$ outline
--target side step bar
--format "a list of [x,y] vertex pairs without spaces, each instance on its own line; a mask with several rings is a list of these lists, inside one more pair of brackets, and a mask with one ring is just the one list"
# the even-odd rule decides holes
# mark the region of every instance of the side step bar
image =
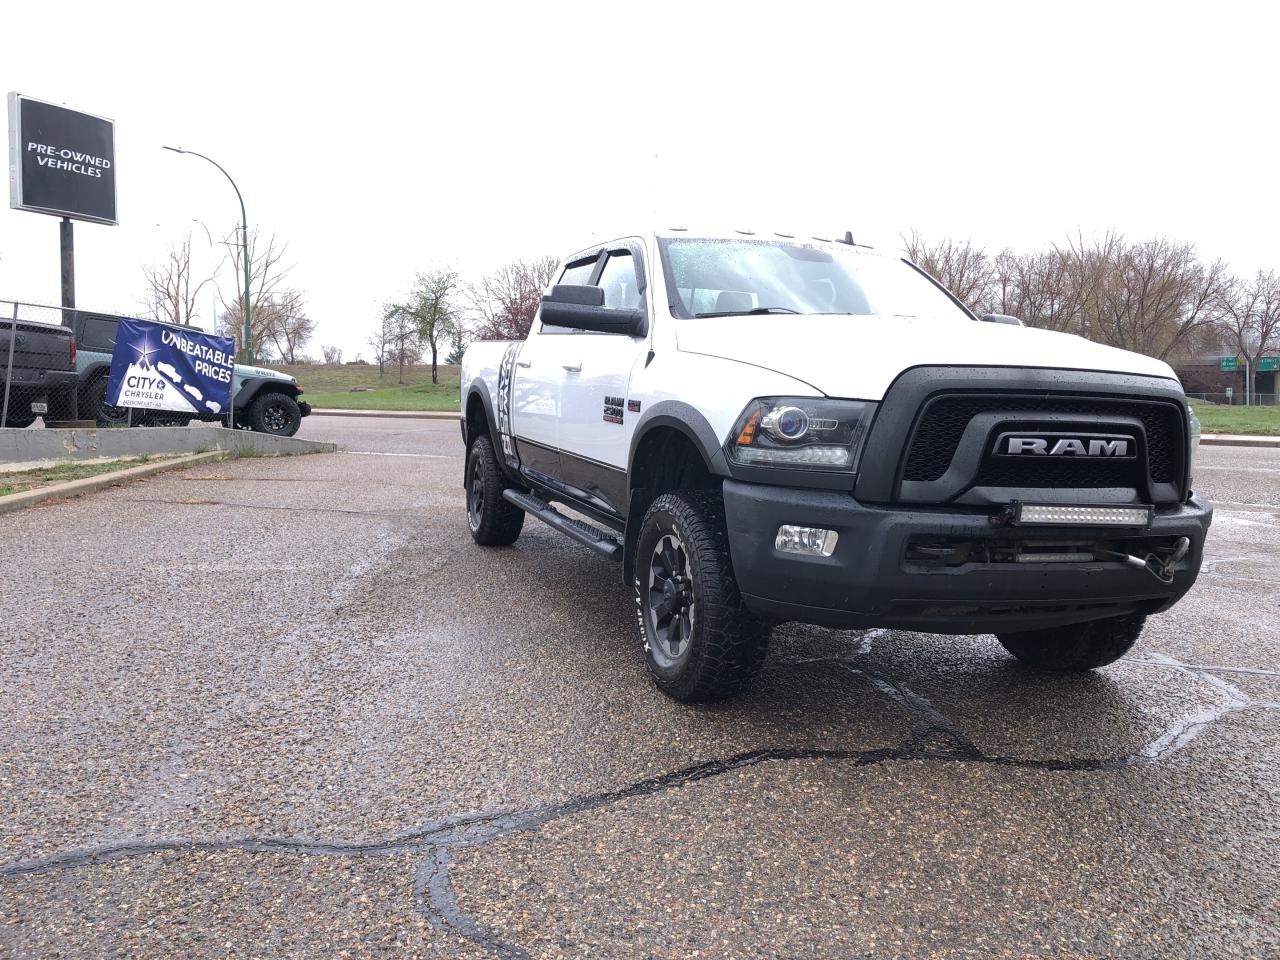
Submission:
[[620,561],[622,557],[622,546],[616,539],[591,524],[560,514],[547,502],[535,495],[510,488],[503,490],[503,498],[574,540],[611,559]]

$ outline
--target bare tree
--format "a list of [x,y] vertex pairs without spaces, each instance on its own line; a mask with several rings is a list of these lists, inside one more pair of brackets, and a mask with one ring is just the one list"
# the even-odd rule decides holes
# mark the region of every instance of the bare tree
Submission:
[[[266,305],[277,292],[290,269],[283,261],[287,247],[273,235],[263,240],[256,229],[249,235],[249,287],[251,323],[251,331],[255,345],[263,343],[267,336],[266,325],[270,323],[270,311],[260,311],[259,305]],[[228,247],[234,275],[237,279],[234,295],[228,299],[225,295],[222,304],[221,333],[236,338],[237,351],[243,351],[242,336],[244,313],[243,267],[243,249],[239,244],[229,243]]]
[[904,250],[910,259],[937,280],[960,300],[977,313],[986,312],[986,303],[993,278],[993,265],[991,259],[982,248],[974,247],[970,241],[945,240],[937,243],[929,243],[914,229],[910,235],[902,237]]
[[468,306],[476,319],[476,339],[522,340],[527,336],[543,292],[553,279],[558,262],[554,256],[544,256],[530,260],[517,260],[500,268],[467,289]]
[[421,346],[419,326],[415,315],[403,305],[391,303],[383,307],[384,328],[386,332],[389,358],[397,362],[399,371],[398,382],[402,385],[405,364],[411,365],[417,361],[421,353]]
[[1088,286],[1071,256],[1056,247],[1045,251],[1020,254],[1005,250],[994,259],[991,280],[981,311],[1017,316],[1030,326],[1062,332],[1075,330],[1080,325]]
[[325,365],[341,365],[342,361],[343,352],[341,348],[336,346],[321,346],[322,353]]
[[255,338],[259,344],[269,345],[282,362],[289,364],[299,362],[306,345],[313,337],[316,329],[316,323],[307,313],[302,295],[299,291],[291,289],[269,294],[260,302],[254,305],[254,326],[258,331]]
[[394,349],[394,319],[389,305],[383,308],[378,317],[376,325],[366,342],[372,352],[379,369],[379,377],[383,376],[386,362]]
[[191,239],[189,234],[180,244],[170,244],[165,261],[157,266],[142,266],[148,289],[148,298],[145,304],[152,319],[173,324],[190,325],[196,312],[195,304],[200,291],[211,281],[208,277],[192,287],[191,270]]
[[440,347],[447,342],[460,318],[457,301],[459,290],[459,282],[457,272],[446,269],[437,269],[419,273],[407,303],[398,306],[398,312],[411,318],[416,326],[419,342],[431,355],[432,384],[438,383],[438,355]]
[[1223,294],[1223,309],[1216,325],[1218,331],[1230,348],[1248,360],[1248,374],[1250,382],[1246,382],[1246,398],[1256,395],[1256,380],[1259,362],[1263,355],[1274,351],[1280,343],[1280,279],[1274,271],[1260,271],[1250,280],[1232,280]]
[[1132,244],[1118,234],[1111,233],[1087,243],[1081,237],[1069,242],[1067,249],[1085,289],[1079,334],[1113,346],[1165,359],[1181,349],[1197,331],[1218,321],[1229,277],[1221,260],[1208,264],[1199,260],[1193,245],[1160,238]]

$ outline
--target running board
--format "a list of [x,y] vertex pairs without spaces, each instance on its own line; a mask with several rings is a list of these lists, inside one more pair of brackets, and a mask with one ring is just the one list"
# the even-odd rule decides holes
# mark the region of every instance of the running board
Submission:
[[535,495],[507,487],[503,492],[504,498],[565,535],[604,556],[614,560],[622,560],[622,546],[616,539],[591,524],[559,514],[549,503]]

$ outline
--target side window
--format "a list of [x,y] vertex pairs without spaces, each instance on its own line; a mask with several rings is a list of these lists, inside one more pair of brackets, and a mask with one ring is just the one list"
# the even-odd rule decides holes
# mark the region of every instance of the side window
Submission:
[[87,315],[84,319],[80,348],[104,352],[112,352],[114,348],[117,329],[117,321]]
[[609,254],[598,282],[604,293],[604,307],[616,309],[637,309],[640,305],[640,295],[635,266],[631,254],[626,251],[616,251]]
[[570,264],[556,283],[563,284],[585,285],[589,283],[590,277],[596,262],[596,256],[576,264]]

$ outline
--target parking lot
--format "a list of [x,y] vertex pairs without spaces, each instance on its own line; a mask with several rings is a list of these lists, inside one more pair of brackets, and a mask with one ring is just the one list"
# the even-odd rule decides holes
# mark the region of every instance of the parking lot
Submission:
[[472,544],[465,525],[457,422],[314,416],[299,436],[340,441],[341,453],[285,459],[224,461],[1,518],[0,771],[0,956],[777,957],[1260,957],[1280,954],[1280,769],[1280,635],[1275,570],[1280,561],[1280,449],[1203,448],[1198,487],[1217,503],[1204,571],[1193,593],[1169,613],[1152,619],[1131,658],[1089,676],[1064,678],[1019,667],[992,639],[778,627],[763,679],[747,697],[696,709],[669,701],[648,680],[634,634],[632,601],[614,566],[530,519],[515,548],[486,550]]

